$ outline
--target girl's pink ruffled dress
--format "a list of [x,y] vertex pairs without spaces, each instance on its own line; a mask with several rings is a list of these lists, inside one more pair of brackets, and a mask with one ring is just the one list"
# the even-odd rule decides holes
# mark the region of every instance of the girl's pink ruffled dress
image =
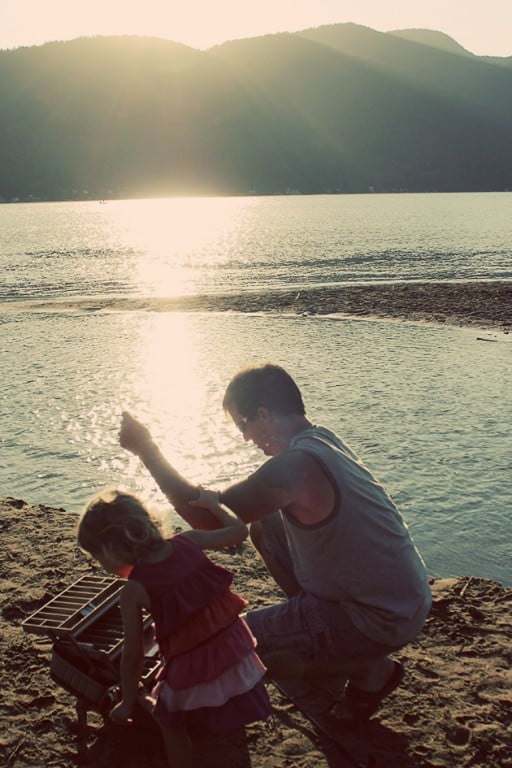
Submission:
[[128,578],[140,581],[150,598],[157,639],[164,664],[152,694],[157,699],[154,714],[163,727],[172,728],[197,723],[216,733],[224,733],[269,717],[271,710],[263,679],[265,668],[255,651],[256,641],[244,620],[239,615],[248,603],[230,590],[233,573],[212,562],[199,547],[185,536],[178,534],[172,538],[173,552],[167,560],[158,563],[136,565]]

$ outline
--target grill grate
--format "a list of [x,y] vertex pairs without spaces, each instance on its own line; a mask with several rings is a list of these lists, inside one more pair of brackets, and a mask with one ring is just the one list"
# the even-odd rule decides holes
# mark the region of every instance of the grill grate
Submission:
[[41,634],[60,637],[72,635],[76,637],[81,632],[88,626],[97,620],[100,615],[109,609],[113,602],[118,599],[123,584],[122,580],[110,577],[94,576],[85,576],[74,583],[26,619],[22,625],[26,631]]

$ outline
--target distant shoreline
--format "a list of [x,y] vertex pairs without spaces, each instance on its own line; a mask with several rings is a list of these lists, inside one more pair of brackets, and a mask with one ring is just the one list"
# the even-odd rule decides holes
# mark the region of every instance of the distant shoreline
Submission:
[[0,302],[0,310],[40,311],[200,311],[253,313],[258,312],[287,313],[306,315],[340,314],[345,316],[386,318],[443,324],[499,329],[504,332],[512,331],[512,281],[437,282],[361,284],[310,287],[305,289],[256,291],[248,291],[241,294],[143,298],[118,296],[91,298],[9,301]]
[[365,196],[408,195],[443,195],[472,194],[499,194],[512,193],[508,187],[490,187],[486,189],[476,188],[439,190],[434,188],[414,189],[408,189],[392,187],[375,190],[363,189],[356,191],[333,192],[328,189],[315,191],[302,192],[298,190],[289,191],[285,189],[272,192],[257,192],[253,190],[225,192],[219,190],[208,192],[197,190],[193,192],[171,193],[146,196],[142,194],[132,194],[101,198],[96,195],[68,197],[63,196],[47,197],[26,196],[22,195],[11,197],[0,196],[0,205],[9,205],[43,203],[81,203],[85,202],[103,204],[127,201],[190,198],[227,198],[232,197],[241,198],[245,197],[254,198],[291,197],[344,196],[348,197]]

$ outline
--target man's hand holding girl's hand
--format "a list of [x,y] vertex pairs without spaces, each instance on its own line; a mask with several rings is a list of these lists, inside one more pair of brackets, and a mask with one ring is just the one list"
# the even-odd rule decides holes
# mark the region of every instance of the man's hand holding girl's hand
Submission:
[[201,508],[210,509],[219,505],[220,501],[219,492],[208,489],[206,489],[199,485],[199,496],[194,500],[189,502],[191,506]]

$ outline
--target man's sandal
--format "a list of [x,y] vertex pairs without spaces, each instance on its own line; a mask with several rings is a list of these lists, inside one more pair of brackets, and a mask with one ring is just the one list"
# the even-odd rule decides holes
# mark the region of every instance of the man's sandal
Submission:
[[405,672],[404,667],[398,661],[394,661],[394,668],[393,673],[388,681],[379,691],[373,692],[366,691],[356,687],[352,683],[347,684],[343,697],[332,704],[326,712],[327,717],[333,722],[340,723],[351,721],[366,721],[377,711],[383,700],[399,686],[403,679]]

